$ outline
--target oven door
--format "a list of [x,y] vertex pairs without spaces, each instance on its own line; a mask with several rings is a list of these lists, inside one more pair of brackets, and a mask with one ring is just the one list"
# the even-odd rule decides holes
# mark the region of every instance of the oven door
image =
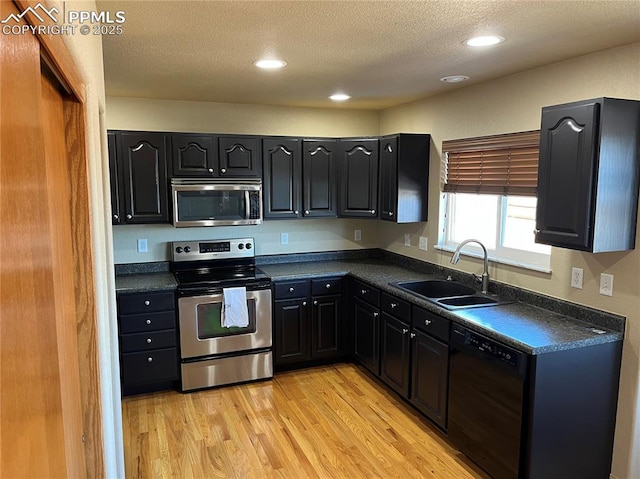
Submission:
[[185,359],[240,352],[257,349],[272,347],[272,324],[271,289],[247,291],[247,305],[249,316],[249,325],[245,327],[222,327],[222,315],[223,293],[201,296],[183,297],[178,299],[178,311],[181,351],[181,358]]

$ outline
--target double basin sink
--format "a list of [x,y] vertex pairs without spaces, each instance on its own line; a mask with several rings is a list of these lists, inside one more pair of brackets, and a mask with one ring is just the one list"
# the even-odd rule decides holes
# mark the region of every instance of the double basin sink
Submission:
[[391,283],[391,284],[412,294],[426,300],[451,310],[476,307],[493,306],[500,304],[505,304],[505,302],[496,297],[480,293],[470,287],[454,281],[434,279],[429,280],[402,282]]

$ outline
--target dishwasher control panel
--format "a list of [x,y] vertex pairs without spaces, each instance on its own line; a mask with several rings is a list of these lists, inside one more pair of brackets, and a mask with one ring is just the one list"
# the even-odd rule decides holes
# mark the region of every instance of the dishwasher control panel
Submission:
[[520,359],[523,353],[517,351],[494,340],[485,337],[479,334],[462,327],[455,326],[452,330],[452,341],[458,341],[462,340],[465,345],[485,354],[497,358],[514,367],[518,367],[520,363]]

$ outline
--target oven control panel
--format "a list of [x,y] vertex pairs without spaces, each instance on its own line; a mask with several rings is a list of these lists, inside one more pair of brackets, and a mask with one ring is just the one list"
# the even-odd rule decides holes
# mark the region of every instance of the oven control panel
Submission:
[[243,238],[239,239],[192,241],[179,241],[170,243],[172,254],[172,260],[175,262],[220,259],[250,258],[255,257],[254,242],[254,238]]

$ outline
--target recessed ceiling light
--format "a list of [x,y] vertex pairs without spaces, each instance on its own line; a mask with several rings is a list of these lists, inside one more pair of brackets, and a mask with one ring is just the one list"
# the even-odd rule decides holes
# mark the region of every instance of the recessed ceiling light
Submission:
[[470,79],[470,77],[465,75],[450,75],[452,76],[447,76],[440,79],[441,82],[452,83],[456,83],[465,81]]
[[329,98],[334,101],[339,101],[337,102],[345,101],[351,98],[351,96],[343,93],[338,93],[331,95]]
[[495,45],[503,42],[506,40],[502,37],[498,36],[480,36],[465,40],[463,43],[468,46],[475,47],[479,47]]
[[255,66],[262,69],[273,70],[282,68],[288,64],[282,60],[272,59],[262,59],[264,60],[259,60],[253,63]]

